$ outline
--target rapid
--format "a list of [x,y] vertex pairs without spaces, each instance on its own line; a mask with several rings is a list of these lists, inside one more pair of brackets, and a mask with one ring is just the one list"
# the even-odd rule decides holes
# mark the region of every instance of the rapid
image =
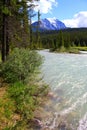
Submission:
[[[44,55],[44,62],[41,67],[42,76],[45,83],[47,83],[50,87],[52,92],[54,93],[55,97],[56,98],[52,99],[52,102],[50,106],[49,105],[45,106],[45,109],[49,111],[51,111],[52,114],[54,114],[54,118],[53,121],[49,127],[49,129],[55,130],[57,129],[56,124],[57,117],[61,118],[60,117],[60,115],[61,115],[64,121],[69,126],[70,130],[87,130],[87,54],[79,54],[55,53],[51,53],[47,50],[42,50],[38,52],[40,53],[43,57]],[[60,128],[60,130],[66,130],[66,128]]]

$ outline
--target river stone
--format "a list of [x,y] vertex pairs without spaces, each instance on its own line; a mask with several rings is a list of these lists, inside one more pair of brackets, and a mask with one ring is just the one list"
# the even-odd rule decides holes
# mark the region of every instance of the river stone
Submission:
[[65,122],[61,122],[58,126],[59,129],[62,130],[66,130],[66,123]]
[[54,93],[52,92],[50,92],[46,95],[50,98],[54,98]]

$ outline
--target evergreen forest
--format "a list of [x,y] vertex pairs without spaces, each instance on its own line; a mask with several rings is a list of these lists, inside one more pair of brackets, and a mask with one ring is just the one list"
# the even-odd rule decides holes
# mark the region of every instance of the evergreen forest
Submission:
[[42,32],[40,33],[41,43],[42,48],[50,49],[52,51],[63,52],[63,51],[67,52],[76,53],[80,53],[77,51],[82,50],[86,51],[87,50],[86,46],[87,48],[87,28],[67,28],[67,29],[56,31],[50,31]]

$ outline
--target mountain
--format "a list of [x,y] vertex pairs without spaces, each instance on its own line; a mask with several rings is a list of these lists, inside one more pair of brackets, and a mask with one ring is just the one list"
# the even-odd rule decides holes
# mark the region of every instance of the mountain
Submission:
[[[66,28],[65,24],[57,19],[53,18],[48,18],[46,19],[47,18],[40,20],[39,27],[40,32],[41,31],[50,30],[56,30],[65,29]],[[34,31],[36,31],[38,23],[37,21],[33,23],[32,26]]]

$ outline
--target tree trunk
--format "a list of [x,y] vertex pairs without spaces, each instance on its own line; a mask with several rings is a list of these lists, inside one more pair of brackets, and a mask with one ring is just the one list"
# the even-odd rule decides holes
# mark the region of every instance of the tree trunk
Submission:
[[[3,12],[3,16],[2,27],[3,25],[2,30],[2,61],[5,62],[6,60],[6,58],[9,53],[9,42],[8,38],[9,40],[8,33],[8,15],[7,15],[4,13]],[[10,0],[3,0],[3,5],[4,7],[9,6],[9,4]]]
[[2,60],[3,62],[6,61],[6,40],[7,42],[6,38],[7,40],[6,36],[7,38],[6,33],[7,35],[6,26],[6,16],[7,15],[3,14],[3,22],[2,35]]
[[30,44],[32,44],[32,27],[31,22],[32,24],[31,20],[31,16],[30,18]]

